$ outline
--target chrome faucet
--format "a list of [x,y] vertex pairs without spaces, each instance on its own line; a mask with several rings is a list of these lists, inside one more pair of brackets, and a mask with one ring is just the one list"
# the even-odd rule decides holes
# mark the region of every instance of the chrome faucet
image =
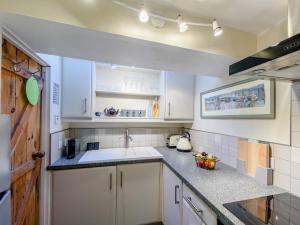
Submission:
[[132,143],[133,139],[129,134],[129,130],[127,127],[125,130],[125,148],[129,148],[129,146],[130,140]]

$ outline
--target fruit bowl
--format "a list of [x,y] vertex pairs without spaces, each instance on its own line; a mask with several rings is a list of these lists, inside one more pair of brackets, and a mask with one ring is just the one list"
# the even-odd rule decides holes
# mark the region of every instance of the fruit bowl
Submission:
[[195,159],[197,167],[198,167],[210,170],[214,170],[218,161],[220,161],[217,157],[211,154],[207,154],[206,152],[204,152],[200,153],[194,154]]

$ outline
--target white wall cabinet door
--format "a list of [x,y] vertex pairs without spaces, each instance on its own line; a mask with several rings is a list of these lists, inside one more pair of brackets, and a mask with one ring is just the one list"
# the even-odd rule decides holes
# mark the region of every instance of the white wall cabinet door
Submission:
[[52,201],[52,225],[115,225],[116,193],[116,167],[104,167],[59,171],[53,172]]
[[182,215],[182,182],[168,167],[164,165],[163,168],[163,197],[164,195],[163,202],[163,221],[164,225],[181,225]]
[[174,119],[179,120],[193,120],[194,116],[194,88],[195,78],[193,75],[181,74],[170,72],[165,72],[165,119],[170,119],[170,120]]
[[117,166],[118,181],[117,188],[117,225],[135,225],[144,224],[161,221],[160,191],[160,173],[161,163],[157,162],[153,163],[147,163],[124,165]]
[[63,73],[62,74],[62,118],[91,118],[93,115],[93,99],[95,94],[94,83],[94,62],[86,60],[70,58],[63,57],[63,61],[62,66]]

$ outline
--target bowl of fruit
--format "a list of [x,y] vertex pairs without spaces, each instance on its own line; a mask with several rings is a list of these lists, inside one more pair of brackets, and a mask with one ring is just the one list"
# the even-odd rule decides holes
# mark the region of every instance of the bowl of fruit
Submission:
[[203,168],[211,170],[215,169],[216,165],[217,162],[220,161],[217,157],[211,154],[205,153],[207,152],[201,152],[203,153],[198,153],[194,154],[195,159],[197,167]]

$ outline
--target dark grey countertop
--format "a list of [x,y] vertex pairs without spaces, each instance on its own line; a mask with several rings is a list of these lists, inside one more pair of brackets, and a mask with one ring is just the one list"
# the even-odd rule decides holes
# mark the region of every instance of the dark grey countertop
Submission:
[[80,158],[84,155],[85,152],[80,152],[76,157],[72,159],[61,158],[56,161],[51,165],[47,166],[47,170],[54,170],[52,171],[59,170],[77,169],[84,168],[99,167],[112,166],[124,164],[133,164],[137,163],[154,162],[158,162],[163,160],[161,158],[153,159],[132,160],[116,161],[97,162],[93,163],[79,163]]
[[215,170],[207,170],[196,167],[194,159],[191,153],[183,153],[166,148],[155,148],[163,155],[163,159],[126,161],[98,163],[79,164],[78,162],[84,153],[81,153],[73,159],[69,160],[65,159],[60,159],[46,169],[51,170],[60,170],[82,168],[107,166],[123,164],[140,163],[145,162],[162,161],[175,173],[182,179],[184,183],[196,193],[217,215],[219,220],[228,225],[242,225],[243,223],[225,208],[223,204],[231,202],[254,198],[286,192],[282,189],[272,186],[267,186],[257,183],[254,179],[238,173],[235,169],[222,163],[218,163]]
[[218,163],[215,170],[206,170],[195,166],[195,160],[191,154],[183,153],[165,148],[158,148],[159,152],[163,155],[163,160],[166,165],[183,180],[183,182],[197,194],[217,215],[220,220],[225,224],[236,225],[240,225],[244,224],[223,206],[223,204],[231,202],[254,198],[286,192],[285,190],[272,186],[267,186],[257,183],[255,179],[238,173],[235,169],[222,163]]

